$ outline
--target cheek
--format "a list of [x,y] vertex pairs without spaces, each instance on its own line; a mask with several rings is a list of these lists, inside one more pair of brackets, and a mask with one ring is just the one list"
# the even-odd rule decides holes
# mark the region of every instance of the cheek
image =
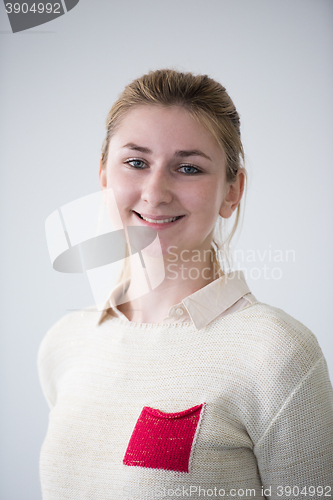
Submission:
[[184,201],[186,198],[186,203],[192,214],[194,214],[198,217],[198,221],[202,219],[211,222],[217,218],[223,198],[223,194],[221,189],[216,189],[216,185],[212,185],[211,183],[207,185],[202,185],[191,192],[190,196],[184,197]]
[[127,209],[133,205],[137,199],[139,195],[137,186],[129,181],[125,176],[118,172],[116,174],[111,168],[108,173],[107,184],[108,188],[112,189],[113,192],[118,205],[119,211],[123,211]]

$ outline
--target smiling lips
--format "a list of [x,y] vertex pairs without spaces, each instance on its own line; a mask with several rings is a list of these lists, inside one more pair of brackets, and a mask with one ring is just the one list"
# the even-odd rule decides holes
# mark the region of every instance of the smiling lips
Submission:
[[154,216],[150,215],[149,217],[146,215],[141,214],[137,212],[133,211],[139,218],[147,222],[155,224],[163,224],[175,222],[175,221],[180,219],[181,218],[185,216],[183,215],[171,217],[168,217],[164,215],[162,216]]

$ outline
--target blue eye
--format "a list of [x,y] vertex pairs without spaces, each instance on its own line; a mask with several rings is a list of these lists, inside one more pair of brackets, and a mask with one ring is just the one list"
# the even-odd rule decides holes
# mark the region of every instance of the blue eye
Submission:
[[131,159],[133,160],[128,160],[124,163],[126,163],[130,165],[136,169],[140,169],[144,168],[145,163],[144,162],[144,161],[137,159]]
[[192,175],[200,173],[200,170],[198,168],[191,165],[184,165],[180,167],[180,169],[184,169],[183,173],[187,174]]

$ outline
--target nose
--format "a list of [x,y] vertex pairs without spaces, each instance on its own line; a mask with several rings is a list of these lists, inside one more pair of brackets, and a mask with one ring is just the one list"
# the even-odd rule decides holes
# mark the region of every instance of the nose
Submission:
[[156,207],[161,204],[167,204],[171,202],[173,198],[172,185],[172,181],[168,173],[162,170],[156,170],[151,170],[148,177],[145,182],[142,188],[141,198],[151,206]]

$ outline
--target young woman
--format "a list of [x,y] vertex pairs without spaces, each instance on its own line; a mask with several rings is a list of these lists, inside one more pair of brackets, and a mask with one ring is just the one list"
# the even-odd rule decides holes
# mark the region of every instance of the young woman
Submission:
[[[44,499],[93,499],[97,500],[175,498],[279,498],[333,496],[333,393],[325,360],[315,337],[305,326],[281,310],[257,301],[250,291],[241,272],[224,273],[219,259],[218,224],[236,212],[236,229],[246,176],[238,115],[233,103],[223,87],[209,77],[167,70],[159,70],[143,76],[127,86],[109,113],[99,172],[101,189],[106,193],[111,190],[123,225],[153,228],[159,236],[124,271],[121,281],[112,292],[102,313],[89,310],[67,315],[51,328],[40,347],[39,368],[42,387],[51,409],[49,428],[41,453],[41,480]],[[164,266],[164,280],[159,278],[161,258]]]

